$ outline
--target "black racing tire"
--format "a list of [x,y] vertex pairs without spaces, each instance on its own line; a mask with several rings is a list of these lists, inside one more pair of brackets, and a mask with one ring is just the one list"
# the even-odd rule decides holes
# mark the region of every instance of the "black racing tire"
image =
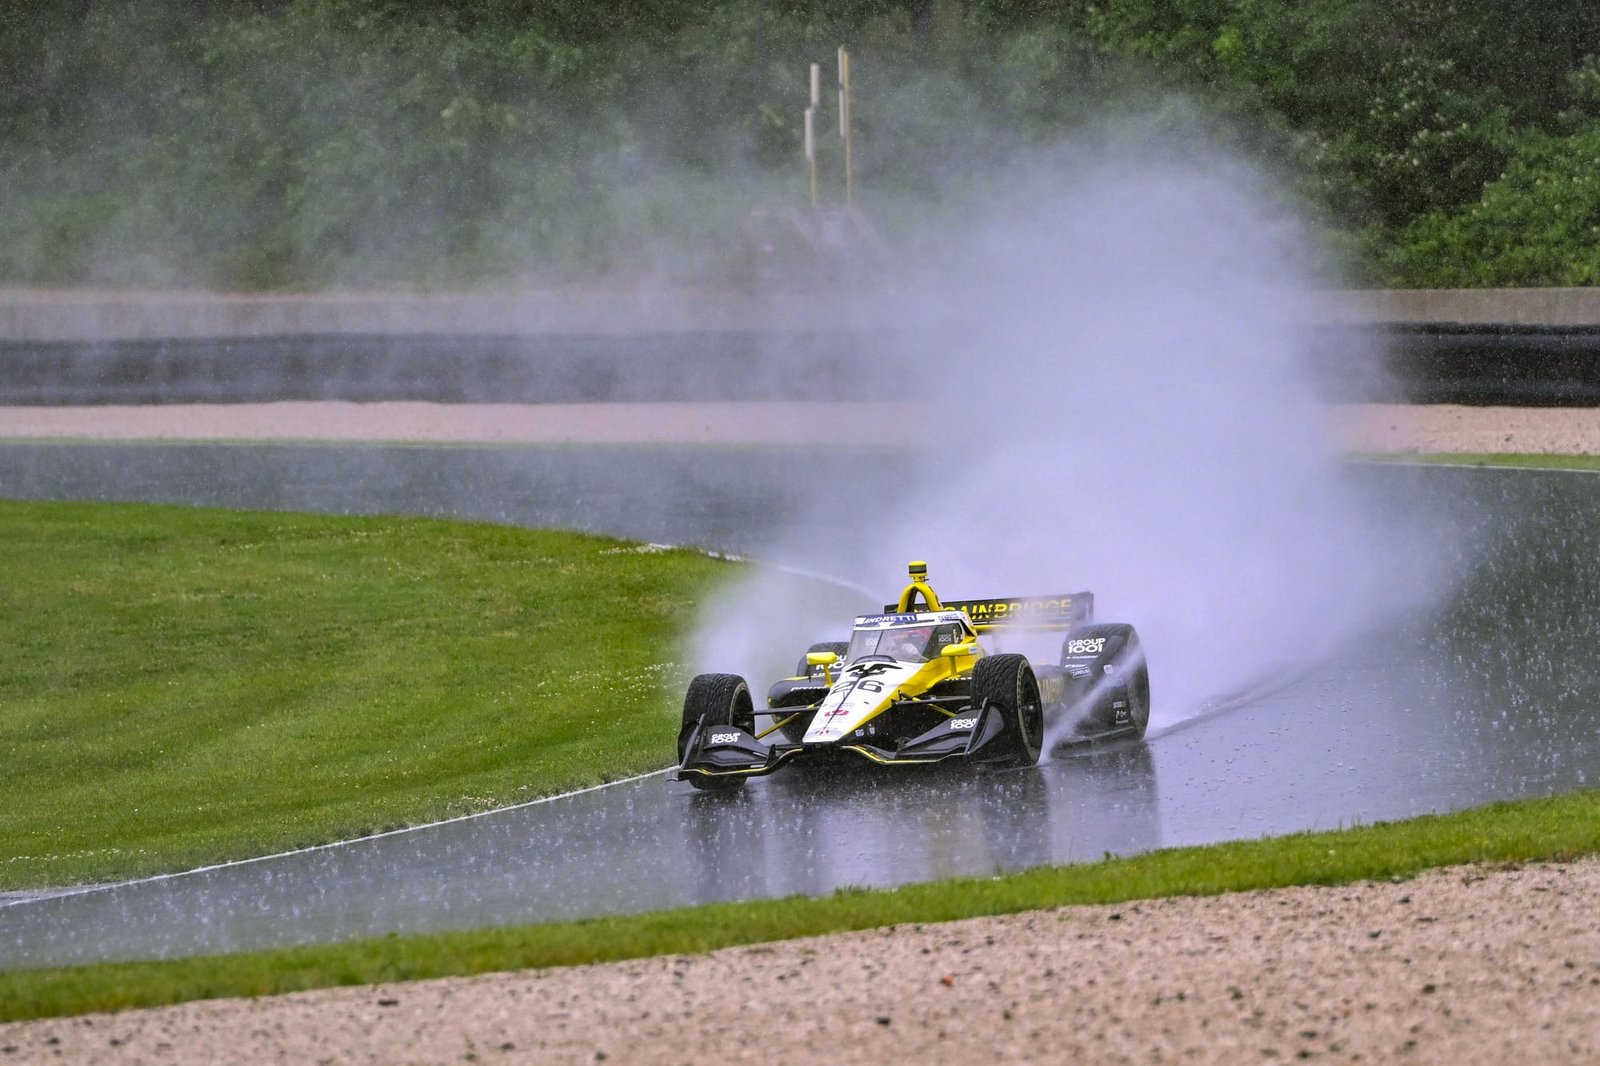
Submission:
[[986,703],[1000,706],[1016,742],[1017,753],[1005,761],[1007,765],[1024,766],[1038,763],[1043,744],[1044,724],[1042,699],[1034,671],[1025,656],[1018,654],[997,654],[980,658],[974,668],[971,684],[972,706],[981,707]]
[[[1062,667],[1090,665],[1092,670],[1089,703],[1080,720],[1092,728],[1129,730],[1134,738],[1142,738],[1147,730],[1151,706],[1149,674],[1144,651],[1135,627],[1124,623],[1096,623],[1076,627],[1066,635],[1062,643],[1061,662]],[[1125,726],[1117,726],[1115,701],[1126,699],[1129,719]],[[1091,652],[1085,650],[1086,642],[1100,642],[1100,651]]]
[[[755,728],[753,702],[745,679],[735,674],[701,674],[692,679],[687,691],[682,712],[682,721],[678,741],[678,754],[680,765],[684,759],[690,732],[703,721],[707,726],[730,726],[753,734]],[[713,777],[696,773],[686,776],[693,787],[706,790],[726,790],[740,787],[746,782],[743,777]]]
[[1142,660],[1135,671],[1129,685],[1130,712],[1136,732],[1135,737],[1142,740],[1148,727],[1151,705],[1149,676],[1147,666]]
[[842,661],[849,646],[847,641],[815,642],[808,648],[806,653],[801,656],[794,676],[799,677],[805,677],[810,676],[814,673],[821,676],[821,667],[813,668],[808,661],[808,657],[811,653],[820,652],[833,652]]

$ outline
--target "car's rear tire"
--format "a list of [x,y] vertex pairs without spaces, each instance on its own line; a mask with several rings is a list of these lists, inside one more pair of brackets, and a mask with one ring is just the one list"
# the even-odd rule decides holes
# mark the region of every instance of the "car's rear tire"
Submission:
[[[1138,634],[1132,625],[1121,623],[1097,623],[1077,627],[1068,633],[1062,644],[1061,665],[1065,668],[1088,666],[1091,670],[1086,704],[1080,712],[1081,727],[1091,732],[1123,731],[1142,739],[1148,726],[1151,706],[1149,674],[1144,652]],[[1119,722],[1119,711],[1126,709],[1127,719]],[[1119,701],[1125,702],[1125,709],[1114,706]]]
[[1129,685],[1131,714],[1136,731],[1136,737],[1142,739],[1148,727],[1151,705],[1149,676],[1147,665],[1141,661],[1135,671]]
[[[689,737],[696,726],[730,726],[753,734],[755,728],[753,702],[745,679],[735,674],[703,674],[694,677],[688,688],[682,710],[682,722],[678,739],[678,757],[681,765],[686,754]],[[746,782],[742,776],[710,776],[693,772],[686,778],[693,787],[706,790],[723,790],[741,787]]]
[[1006,765],[1026,766],[1037,764],[1042,749],[1044,728],[1042,699],[1036,677],[1025,656],[1018,654],[997,654],[980,658],[974,668],[971,685],[972,706],[997,705],[1001,708],[1016,750],[1014,754],[1005,760]]

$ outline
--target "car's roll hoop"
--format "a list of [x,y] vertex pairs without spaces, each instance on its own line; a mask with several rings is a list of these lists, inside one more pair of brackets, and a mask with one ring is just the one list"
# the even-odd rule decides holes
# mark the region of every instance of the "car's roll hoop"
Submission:
[[[927,562],[918,560],[910,562],[908,567],[910,582],[905,588],[893,610],[900,614],[917,613],[916,600],[920,596],[924,604],[921,611],[932,612],[944,610],[945,608],[927,580]],[[886,604],[886,610],[891,609]]]

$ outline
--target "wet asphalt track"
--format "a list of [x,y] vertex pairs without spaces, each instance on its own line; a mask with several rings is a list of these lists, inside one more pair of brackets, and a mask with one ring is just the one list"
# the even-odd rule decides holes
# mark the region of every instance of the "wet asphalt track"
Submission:
[[[660,776],[471,819],[326,849],[0,908],[0,968],[217,952],[374,934],[488,926],[992,872],[1181,845],[1375,821],[1590,786],[1600,780],[1600,665],[1593,651],[1600,613],[1600,475],[1365,467],[1354,472],[1439,527],[1441,543],[1481,542],[1485,560],[1449,603],[1431,615],[1365,638],[1345,655],[1226,701],[1131,748],[1055,755],[1037,769],[978,775],[956,771],[779,774],[730,797],[702,795]],[[562,524],[637,537],[745,548],[783,514],[785,485],[819,467],[798,449],[723,453],[644,448],[620,463],[617,449],[363,448],[6,445],[0,452],[0,497],[140,499],[333,511],[439,513],[535,524]],[[686,478],[699,489],[648,502],[637,491],[638,475]]]

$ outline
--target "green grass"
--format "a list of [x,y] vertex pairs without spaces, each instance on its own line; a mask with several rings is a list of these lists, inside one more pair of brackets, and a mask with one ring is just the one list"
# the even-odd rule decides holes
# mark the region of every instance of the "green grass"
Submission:
[[394,937],[230,956],[0,973],[0,1021],[152,1006],[204,998],[274,994],[305,989],[619,960],[656,954],[701,952],[727,946],[899,924],[932,922],[1058,906],[1360,880],[1405,878],[1430,867],[1471,862],[1508,863],[1577,857],[1600,852],[1600,792],[1593,791],[1366,827],[1163,851],[1126,859],[1033,870],[1002,878],[965,878],[885,890],[843,890],[831,896],[704,906],[637,916],[428,936]]
[[737,566],[690,551],[618,552],[623,542],[573,534],[438,520],[334,517],[129,505],[0,503],[0,536],[8,561],[0,609],[0,888],[64,885],[138,876],[321,843],[477,811],[661,768],[670,761],[685,637],[702,602]]
[[1364,460],[1381,462],[1506,467],[1529,469],[1600,471],[1600,456],[1508,453],[1372,453],[1360,455]]

